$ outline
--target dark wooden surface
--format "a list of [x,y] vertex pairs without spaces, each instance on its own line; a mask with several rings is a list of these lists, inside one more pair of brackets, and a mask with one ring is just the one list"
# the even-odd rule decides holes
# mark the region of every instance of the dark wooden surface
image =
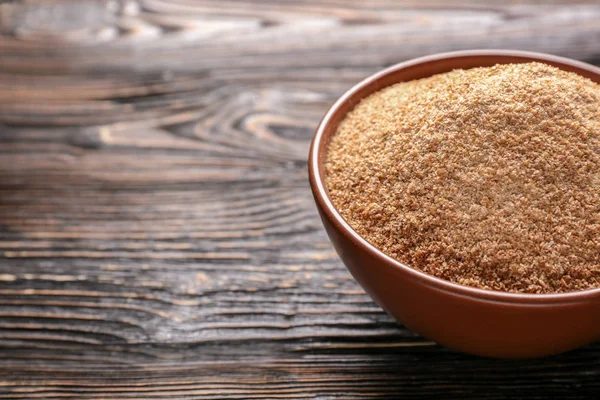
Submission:
[[600,343],[557,357],[525,361],[488,360],[452,352],[413,334],[381,311],[361,290],[335,255],[319,222],[307,183],[306,160],[311,133],[329,105],[348,87],[380,68],[416,56],[456,49],[479,48],[513,48],[543,51],[600,64],[600,4],[596,2],[476,2],[314,1],[276,2],[149,0],[145,1],[3,2],[0,12],[0,399],[197,399],[220,398],[294,399],[375,398],[584,398],[600,392]]

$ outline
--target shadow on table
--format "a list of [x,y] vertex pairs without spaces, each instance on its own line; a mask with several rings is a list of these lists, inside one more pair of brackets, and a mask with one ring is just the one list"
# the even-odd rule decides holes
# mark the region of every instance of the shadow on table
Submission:
[[438,345],[415,338],[417,342],[385,346],[376,343],[370,346],[365,342],[365,347],[339,346],[314,357],[323,361],[327,357],[332,366],[329,373],[337,375],[336,380],[345,376],[349,395],[358,392],[375,398],[434,398],[438,399],[463,398],[553,398],[568,399],[598,397],[592,395],[600,393],[600,342],[568,353],[544,358],[521,360],[506,360],[477,357],[450,350]]

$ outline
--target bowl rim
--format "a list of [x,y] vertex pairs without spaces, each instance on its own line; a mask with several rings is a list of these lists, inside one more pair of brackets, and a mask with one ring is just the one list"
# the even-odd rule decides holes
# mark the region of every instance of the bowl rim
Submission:
[[316,201],[327,218],[335,224],[342,233],[356,245],[362,248],[384,264],[388,265],[408,277],[430,287],[463,297],[475,298],[487,301],[503,303],[540,305],[600,301],[600,288],[562,293],[538,294],[504,292],[500,291],[480,289],[447,281],[414,269],[387,255],[359,235],[343,218],[333,205],[325,188],[319,163],[320,155],[324,150],[323,136],[326,128],[335,114],[355,93],[388,75],[403,69],[421,64],[436,62],[449,59],[487,56],[520,57],[537,61],[562,64],[585,70],[600,77],[600,68],[587,63],[549,54],[516,50],[463,50],[435,54],[413,59],[390,66],[364,79],[345,92],[329,109],[319,124],[310,145],[308,165],[309,169],[309,181]]

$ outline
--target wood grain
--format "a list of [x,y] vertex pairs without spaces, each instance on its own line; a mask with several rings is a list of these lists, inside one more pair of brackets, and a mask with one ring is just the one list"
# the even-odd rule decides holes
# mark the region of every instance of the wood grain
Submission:
[[364,2],[319,1],[275,2],[152,0],[144,1],[14,1],[0,4],[0,399],[41,399],[378,398],[585,398],[600,392],[600,344],[555,357],[528,361],[496,361],[467,356],[437,346],[396,323],[364,294],[334,254],[316,214],[306,177],[307,149],[313,130],[329,105],[348,87],[385,65],[433,52],[471,48],[515,48],[549,52],[600,64],[600,5],[596,2],[482,2],[388,1]]

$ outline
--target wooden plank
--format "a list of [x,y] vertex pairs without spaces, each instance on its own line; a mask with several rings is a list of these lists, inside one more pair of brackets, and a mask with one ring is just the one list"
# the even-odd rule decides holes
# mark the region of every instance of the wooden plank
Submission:
[[0,7],[0,399],[252,398],[458,398],[553,397],[573,399],[600,392],[600,344],[559,356],[533,361],[495,361],[467,356],[440,347],[399,325],[368,298],[338,260],[320,224],[306,180],[306,156],[312,132],[328,106],[351,85],[383,66],[423,54],[465,48],[514,48],[544,51],[600,63],[600,5],[596,2],[454,2],[329,2],[151,1],[9,2]]

